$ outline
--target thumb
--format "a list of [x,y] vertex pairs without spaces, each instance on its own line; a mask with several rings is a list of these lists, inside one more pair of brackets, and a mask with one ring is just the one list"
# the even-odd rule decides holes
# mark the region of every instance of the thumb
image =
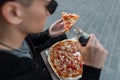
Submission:
[[95,35],[94,34],[90,34],[90,37],[86,46],[84,47],[87,47],[94,46],[96,42],[96,40],[97,40]]

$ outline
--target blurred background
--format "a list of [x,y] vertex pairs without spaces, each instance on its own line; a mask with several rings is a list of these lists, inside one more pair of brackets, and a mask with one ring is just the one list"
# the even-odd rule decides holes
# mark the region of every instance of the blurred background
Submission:
[[[78,27],[82,29],[84,31],[90,34],[90,33],[94,33],[103,45],[108,51],[109,53],[103,69],[102,72],[100,79],[101,80],[120,80],[120,0],[57,0],[59,4],[59,5],[56,11],[52,16],[48,17],[47,23],[46,24],[45,29],[49,27],[53,22],[60,18],[61,18],[61,12],[65,11],[66,12],[73,13],[77,14],[81,16],[79,20],[77,22],[73,27],[74,28]],[[72,30],[68,33],[67,34],[69,38],[71,38],[75,36],[73,33],[73,29],[70,29]]]

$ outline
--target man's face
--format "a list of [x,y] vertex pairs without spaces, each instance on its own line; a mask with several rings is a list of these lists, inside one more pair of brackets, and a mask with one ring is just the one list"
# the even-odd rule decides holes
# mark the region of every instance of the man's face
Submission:
[[28,33],[37,33],[43,31],[44,26],[46,21],[46,19],[49,14],[48,10],[47,10],[46,6],[49,4],[50,0],[33,0],[33,2],[31,6],[27,8],[23,9],[24,13],[24,15],[22,17],[22,22],[19,27],[23,32]]

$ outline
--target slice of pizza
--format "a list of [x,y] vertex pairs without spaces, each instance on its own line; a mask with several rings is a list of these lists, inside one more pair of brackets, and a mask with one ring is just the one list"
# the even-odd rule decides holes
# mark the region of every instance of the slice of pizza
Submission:
[[66,31],[69,31],[71,28],[77,21],[80,17],[79,15],[71,13],[63,12],[62,11],[62,16],[64,24],[64,27]]

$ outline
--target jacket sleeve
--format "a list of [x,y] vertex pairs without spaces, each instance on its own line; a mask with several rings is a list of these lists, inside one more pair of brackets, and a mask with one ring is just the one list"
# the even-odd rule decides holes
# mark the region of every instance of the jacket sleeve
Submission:
[[36,46],[44,43],[51,38],[49,35],[49,29],[46,30],[46,31],[39,33],[34,34],[30,34],[29,36],[33,44]]
[[55,43],[62,40],[67,39],[67,35],[65,34],[61,35],[57,37],[51,38],[49,35],[49,30],[47,29],[46,31],[39,33],[35,34],[31,34],[28,36],[31,41],[33,44],[36,50],[38,50],[40,52],[45,49],[49,48],[51,46]]
[[92,67],[84,65],[83,66],[83,71],[82,78],[78,80],[99,80],[101,71],[101,69],[99,69]]
[[44,43],[43,43],[36,47],[36,50],[40,52],[45,49],[46,49],[50,47],[55,43],[62,40],[67,39],[67,35],[65,34],[59,36],[58,37],[52,38],[51,38]]

